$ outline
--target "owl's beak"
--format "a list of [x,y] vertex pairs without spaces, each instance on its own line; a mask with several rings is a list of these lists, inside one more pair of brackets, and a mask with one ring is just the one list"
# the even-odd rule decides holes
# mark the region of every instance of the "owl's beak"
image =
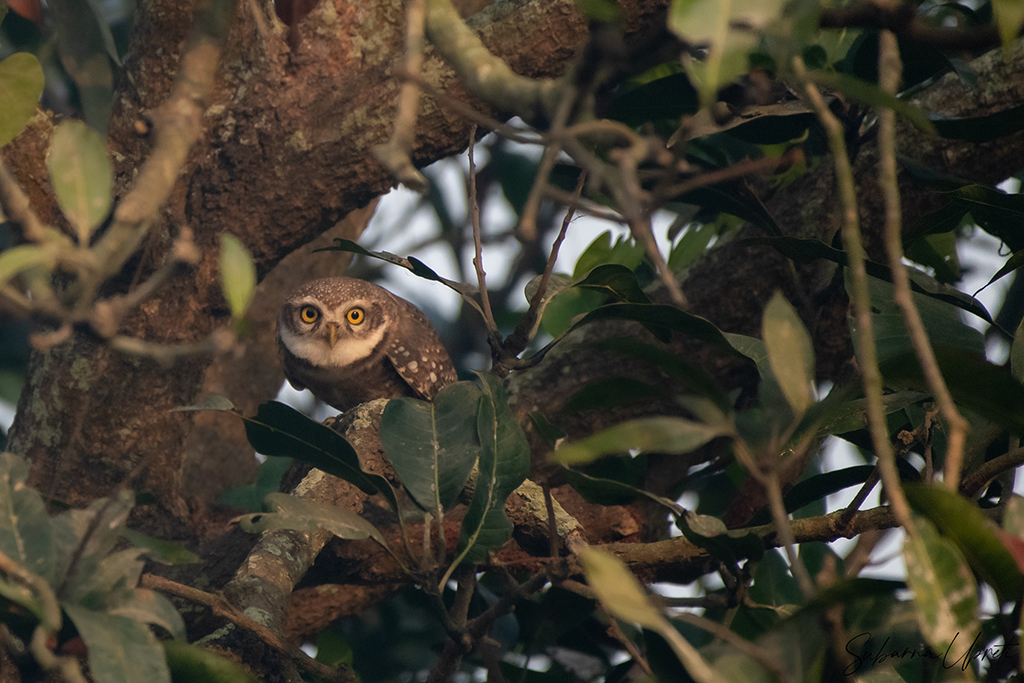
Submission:
[[326,325],[327,341],[332,349],[338,340],[339,326],[338,324],[333,322]]

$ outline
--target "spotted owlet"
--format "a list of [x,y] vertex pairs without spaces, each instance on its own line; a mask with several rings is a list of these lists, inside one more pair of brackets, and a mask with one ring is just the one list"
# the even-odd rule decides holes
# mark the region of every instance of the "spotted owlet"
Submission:
[[277,321],[278,347],[288,382],[297,389],[309,388],[316,397],[338,410],[345,411],[361,403],[380,398],[416,397],[430,400],[443,387],[456,381],[457,376],[451,360],[426,316],[409,302],[372,283],[345,277],[317,279],[298,287],[286,299]]

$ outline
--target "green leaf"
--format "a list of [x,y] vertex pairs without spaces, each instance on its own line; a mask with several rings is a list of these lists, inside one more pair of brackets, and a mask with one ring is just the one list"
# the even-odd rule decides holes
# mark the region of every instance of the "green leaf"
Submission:
[[57,51],[63,66],[76,84],[85,119],[93,127],[105,136],[108,130],[113,102],[113,74],[108,51],[112,51],[112,39],[106,22],[102,17],[94,0],[54,0],[48,4],[56,30]]
[[250,253],[238,238],[228,233],[221,233],[219,263],[222,290],[233,318],[239,320],[243,317],[250,304],[255,293],[256,281],[256,269]]
[[262,504],[267,494],[280,491],[282,478],[291,467],[292,461],[288,458],[268,458],[258,466],[256,479],[253,483],[233,488],[223,492],[217,497],[217,503],[223,505],[253,512],[262,511]]
[[921,131],[930,134],[936,134],[935,128],[928,116],[922,109],[906,100],[900,99],[891,94],[887,93],[877,86],[850,75],[829,71],[817,70],[809,73],[811,80],[818,84],[839,92],[856,101],[879,108],[891,109],[896,113],[903,117]]
[[442,389],[431,402],[410,398],[399,398],[388,402],[381,417],[380,440],[388,460],[393,466],[400,480],[418,504],[426,510],[438,513],[454,504],[465,485],[480,452],[480,443],[477,431],[477,415],[481,398],[480,388],[472,382],[458,382]]
[[612,243],[612,231],[605,231],[591,242],[577,260],[573,274],[573,280],[578,280],[586,275],[599,266],[609,264],[618,264],[632,271],[641,263],[643,256],[643,247],[627,237],[621,236]]
[[958,637],[970,644],[979,627],[976,616],[978,604],[977,588],[972,575],[956,546],[949,540],[941,537],[927,519],[917,518],[914,523],[919,533],[906,538],[903,551],[907,572],[907,583],[914,592],[914,601],[917,607],[914,612],[923,635],[934,650],[944,652]]
[[616,22],[621,19],[622,13],[620,8],[615,0],[574,0],[577,6],[588,18],[607,23]]
[[1024,26],[1024,0],[992,0],[992,10],[1002,43],[1004,60],[1008,65],[1012,54],[1012,47]]
[[175,639],[182,640],[186,639],[185,625],[181,616],[172,603],[164,596],[151,590],[140,588],[134,588],[116,604],[107,609],[108,613],[126,617],[140,623],[156,625],[168,631]]
[[591,381],[567,400],[564,407],[565,411],[574,412],[589,410],[607,409],[613,407],[634,404],[638,401],[671,398],[664,389],[630,377],[609,377]]
[[780,292],[776,291],[765,309],[762,326],[764,340],[772,370],[796,418],[801,418],[813,401],[811,385],[814,379],[814,357],[812,341],[798,314]]
[[172,683],[195,683],[200,681],[204,683],[259,683],[259,681],[238,665],[206,649],[193,645],[176,641],[163,641],[162,644]]
[[[141,551],[132,549],[107,557],[118,541],[135,501],[134,493],[128,490],[121,490],[115,499],[96,499],[86,510],[70,509],[51,520],[60,564],[59,573],[63,578],[62,587],[58,597],[62,600],[81,600],[93,593],[102,593],[118,582],[119,578],[128,577],[128,588],[136,586],[141,564],[137,559]],[[77,556],[74,566],[70,566],[71,558]]]
[[676,518],[676,525],[687,539],[695,545],[705,550],[714,557],[728,563],[735,563],[748,558],[758,562],[765,554],[764,540],[756,534],[745,530],[729,530],[721,519],[707,515],[701,515],[688,511]]
[[780,19],[783,3],[778,0],[759,2],[755,0],[673,0],[669,12],[668,25],[670,30],[690,44],[707,46],[707,54],[702,64],[690,59],[685,62],[687,71],[699,92],[703,106],[712,104],[720,87],[746,72],[748,65],[748,53],[757,47],[758,35]]
[[[1013,134],[1024,128],[1024,105],[1018,105],[994,113],[981,116],[964,118],[932,118],[932,122],[938,132],[942,137],[976,143],[986,143]],[[1024,7],[1018,0],[997,0],[997,2],[1016,2]]]
[[339,634],[335,630],[326,629],[319,632],[316,638],[316,661],[332,668],[351,667],[354,659],[354,653],[349,643]]
[[[1007,427],[1017,434],[1024,434],[1024,387],[1005,369],[989,363],[982,355],[961,349],[935,345],[933,349],[941,372],[955,401],[990,420]],[[881,366],[886,385],[928,391],[928,387],[915,354],[909,351],[893,357]]]
[[633,270],[620,264],[609,263],[597,266],[573,286],[603,293],[619,301],[631,303],[650,304],[651,300],[641,287]]
[[657,416],[629,421],[604,430],[574,443],[557,448],[550,456],[553,461],[563,465],[573,465],[587,463],[606,455],[624,452],[635,449],[641,452],[652,452],[672,454],[683,454],[691,452],[719,436],[725,436],[731,433],[726,423],[707,424],[679,417]]
[[266,502],[271,512],[246,515],[239,518],[241,528],[248,532],[260,532],[282,529],[289,529],[313,532],[322,529],[329,531],[340,538],[351,540],[360,540],[371,538],[384,547],[388,546],[383,536],[375,526],[350,510],[319,503],[288,494],[280,493],[267,494]]
[[0,452],[0,552],[22,567],[52,583],[56,581],[57,549],[42,496],[34,489],[27,486],[28,466],[23,459],[9,452]]
[[0,62],[0,92],[4,93],[4,104],[0,109],[0,148],[19,135],[35,112],[44,87],[44,74],[38,59],[32,53],[20,52],[11,55]]
[[656,631],[662,630],[667,621],[662,613],[650,601],[638,580],[620,560],[606,553],[591,547],[582,551],[578,556],[588,584],[593,590],[598,600],[613,614],[620,619]]
[[373,252],[366,249],[354,242],[343,238],[334,238],[335,246],[312,250],[314,254],[327,251],[340,251],[357,254],[381,260],[403,268],[424,279],[441,282],[464,295],[475,292],[475,287],[441,277],[436,272],[421,261],[411,256],[404,258],[388,252]]
[[574,324],[571,329],[577,329],[582,326],[599,320],[612,319],[632,320],[643,324],[664,342],[670,338],[668,331],[673,330],[707,343],[718,349],[734,355],[737,353],[724,334],[706,318],[687,313],[673,306],[660,304],[614,303],[601,306],[588,313]]
[[[270,401],[259,406],[256,417],[245,417],[232,410],[227,411],[240,417],[245,423],[247,438],[256,451],[264,455],[295,458],[354,484],[366,493],[381,493],[396,510],[397,502],[390,484],[381,476],[363,471],[356,453],[349,443],[337,432],[309,418],[291,407],[275,401]],[[219,406],[224,401],[216,401]]]
[[505,513],[504,506],[506,499],[525,479],[529,471],[530,461],[529,446],[526,437],[508,404],[501,382],[492,375],[479,373],[483,389],[478,418],[478,433],[481,445],[478,476],[473,498],[463,520],[456,559],[452,567],[462,562],[478,563],[485,559],[489,551],[502,545],[511,537],[512,525]]
[[985,517],[976,504],[951,491],[933,486],[908,484],[904,488],[908,501],[915,511],[926,516],[943,534],[955,543],[971,567],[983,580],[994,588],[1003,601],[1018,600],[1024,590],[1024,578],[1013,557],[1000,540],[996,525]]
[[621,561],[614,557],[591,547],[582,551],[578,557],[589,585],[602,605],[617,618],[654,631],[667,641],[692,678],[699,683],[724,683],[724,679],[710,668],[694,647],[687,642],[657,608],[653,605],[636,578]]
[[126,617],[87,609],[78,605],[66,604],[63,609],[71,619],[88,648],[89,670],[96,683],[135,683],[143,681],[150,683],[167,683],[171,681],[163,648],[146,625]]
[[7,249],[0,252],[0,287],[5,286],[13,278],[22,272],[35,267],[53,268],[56,262],[54,249],[48,245],[24,244]]
[[[806,263],[819,259],[825,259],[844,266],[848,265],[846,252],[834,248],[818,240],[787,237],[769,237],[767,238],[748,238],[742,242],[753,244],[768,244],[784,255],[795,260]],[[952,287],[943,284],[912,268],[908,268],[912,288],[914,292],[957,307],[973,314],[990,324],[994,324],[992,317],[980,301]],[[887,266],[871,261],[865,263],[867,273],[871,277],[892,283],[892,272]]]
[[1009,358],[1011,371],[1013,378],[1024,385],[1024,320],[1022,320],[1014,335],[1010,350]]
[[[895,357],[900,357],[913,350],[902,312],[893,299],[893,285],[875,278],[869,278],[868,282],[873,312],[873,331],[877,348],[878,362],[882,364]],[[964,323],[955,307],[915,292],[912,297],[932,345],[963,349],[969,352],[984,354],[984,338],[980,332]],[[856,320],[850,320],[851,333],[856,345]]]
[[81,121],[69,120],[58,125],[54,131],[46,161],[52,185],[62,211],[76,231],[79,244],[87,247],[92,233],[107,216],[112,204],[113,168],[108,156],[104,138],[96,131]]
[[152,537],[124,527],[121,531],[121,536],[127,540],[134,546],[144,550],[149,558],[162,564],[169,565],[189,564],[200,562],[202,558],[176,543]]

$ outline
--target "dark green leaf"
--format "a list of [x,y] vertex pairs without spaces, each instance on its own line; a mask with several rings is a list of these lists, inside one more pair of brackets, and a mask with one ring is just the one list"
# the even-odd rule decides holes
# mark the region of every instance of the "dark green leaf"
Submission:
[[[768,244],[786,256],[800,262],[810,262],[817,259],[825,259],[844,266],[848,265],[846,252],[834,248],[818,240],[787,237],[771,237],[769,238],[749,238],[743,242]],[[980,301],[952,287],[944,285],[913,269],[908,269],[908,273],[911,277],[911,285],[914,292],[953,305],[977,316],[986,322],[993,324],[993,319]],[[887,282],[892,282],[892,274],[887,266],[868,260],[865,264],[868,275]]]
[[[956,402],[1019,434],[1024,434],[1024,388],[1006,369],[998,367],[986,361],[983,356],[957,348],[935,346],[934,351],[942,374]],[[882,366],[883,375],[890,386],[905,386],[924,391],[928,389],[915,354],[908,352],[892,358]]]
[[113,71],[109,57],[111,40],[109,29],[94,3],[89,0],[54,0],[48,4],[56,26],[57,47],[61,62],[77,86],[86,122],[106,137],[113,104]]
[[986,143],[1012,134],[1024,129],[1024,105],[1018,105],[995,113],[982,116],[963,118],[932,118],[932,122],[941,137],[976,143]]
[[11,55],[0,62],[0,92],[4,93],[4,105],[0,109],[0,147],[5,145],[21,133],[36,110],[44,85],[44,74],[38,59],[32,53],[20,52]]
[[1019,251],[1011,255],[1011,256],[1006,262],[975,295],[1003,277],[1015,271],[1024,265],[1024,251]]
[[97,683],[169,683],[171,679],[165,657],[164,650],[146,625],[126,617],[90,610],[80,606],[68,604],[62,606],[88,647],[88,660],[90,673]]
[[288,458],[267,458],[257,469],[256,479],[253,483],[229,489],[218,496],[217,500],[219,504],[252,512],[262,511],[262,504],[267,494],[281,491],[281,484],[282,478],[292,465],[292,460]]
[[318,634],[316,640],[316,661],[335,669],[342,667],[351,667],[353,663],[353,651],[348,642],[335,631],[330,629],[325,629]]
[[646,382],[628,377],[610,377],[589,382],[566,402],[565,410],[575,412],[586,410],[605,409],[611,407],[625,405],[646,399],[666,398],[665,391]]
[[588,18],[602,22],[609,23],[619,21],[622,13],[615,0],[575,0],[577,6]]
[[[64,599],[65,593],[83,596],[95,588],[98,582],[105,581],[101,572],[105,570],[115,583],[116,576],[134,572],[139,563],[128,553],[103,565],[108,555],[117,543],[129,515],[134,505],[135,497],[133,492],[124,490],[119,492],[116,499],[96,499],[86,510],[70,509],[55,518],[51,518],[60,566],[57,574],[62,577],[69,569],[73,572],[63,580],[63,590],[59,597]],[[73,568],[69,566],[72,558],[77,555],[77,561]],[[133,550],[128,552],[138,555],[139,551]],[[137,580],[129,585],[134,586]]]
[[572,330],[598,320],[615,319],[632,320],[645,325],[663,341],[668,341],[668,335],[664,334],[665,330],[674,330],[707,343],[720,350],[735,354],[735,350],[720,330],[705,318],[687,313],[673,306],[657,304],[612,303],[596,308],[573,325]]
[[641,84],[618,93],[612,103],[608,117],[625,123],[633,128],[647,122],[659,120],[671,120],[674,125],[678,125],[679,118],[684,115],[693,114],[699,109],[699,97],[686,74],[676,72]]
[[973,570],[987,583],[993,587],[1003,601],[1018,600],[1024,590],[1024,578],[1013,557],[1000,540],[995,523],[985,517],[976,504],[949,490],[934,486],[908,484],[904,488],[908,501],[915,511],[926,516],[942,533],[956,544]]
[[167,666],[170,671],[170,677],[173,683],[257,683],[260,682],[238,665],[206,649],[194,645],[173,641],[165,641],[161,643],[165,654]]
[[633,270],[620,264],[609,263],[597,266],[592,270],[580,281],[575,283],[574,286],[603,293],[621,302],[651,304],[650,299],[642,289]]
[[599,266],[607,264],[618,264],[624,266],[631,271],[639,265],[643,256],[643,247],[637,244],[627,237],[619,237],[612,243],[612,231],[605,231],[591,242],[578,259],[573,274],[573,280],[579,280]]
[[906,100],[899,99],[892,95],[885,92],[875,85],[851,76],[835,72],[821,71],[814,71],[810,75],[815,82],[842,93],[854,100],[879,108],[891,109],[906,119],[924,133],[936,134],[936,130],[932,122],[922,109]]
[[463,521],[459,542],[457,562],[478,563],[485,559],[488,552],[501,546],[511,537],[512,526],[504,510],[505,499],[526,479],[530,465],[529,446],[524,433],[508,405],[501,381],[491,375],[480,373],[483,391],[478,418],[478,430],[481,446],[478,477],[473,497]]
[[459,382],[441,389],[431,403],[407,397],[388,401],[381,419],[380,440],[389,461],[394,467],[399,479],[419,505],[429,512],[438,512],[453,505],[464,487],[480,452],[480,443],[477,431],[477,415],[481,398],[480,389],[472,382]]
[[155,538],[124,527],[121,531],[121,536],[127,540],[134,546],[144,550],[149,558],[162,564],[169,565],[189,564],[201,561],[200,557],[178,544],[173,542]]
[[729,214],[758,226],[770,236],[780,237],[784,232],[761,201],[749,191],[741,191],[737,186],[725,187],[716,187],[712,186],[695,189],[674,197],[673,201],[699,206],[707,210]]
[[246,434],[251,445],[260,453],[271,456],[290,457],[306,462],[328,473],[343,479],[357,486],[366,493],[381,493],[397,510],[397,503],[390,485],[383,477],[362,470],[356,453],[349,443],[337,432],[307,417],[293,408],[278,402],[272,401],[260,405],[255,417],[240,416],[245,423]]

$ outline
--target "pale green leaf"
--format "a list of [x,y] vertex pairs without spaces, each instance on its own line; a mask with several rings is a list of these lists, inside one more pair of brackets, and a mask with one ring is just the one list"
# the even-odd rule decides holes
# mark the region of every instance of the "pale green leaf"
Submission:
[[44,87],[44,75],[39,60],[30,53],[21,52],[11,55],[0,62],[0,93],[3,93],[3,104],[0,108],[0,148],[18,136],[25,127],[35,111]]
[[20,273],[35,267],[53,268],[56,260],[53,248],[46,245],[25,244],[10,248],[0,252],[0,287],[5,286],[9,281]]
[[241,319],[251,302],[255,292],[256,282],[256,270],[250,253],[238,238],[233,235],[225,233],[221,235],[221,244],[219,264],[220,268],[222,289],[233,319]]
[[99,133],[81,121],[69,120],[58,125],[54,131],[46,161],[52,185],[63,213],[76,230],[79,244],[86,246],[93,231],[109,213],[112,201],[113,171],[107,152],[105,141]]
[[352,540],[372,538],[386,548],[386,540],[375,526],[350,510],[318,503],[285,493],[272,493],[267,495],[265,502],[272,512],[246,515],[240,518],[240,525],[246,532],[260,532],[281,529],[291,529],[312,532],[322,529],[329,531],[341,538]]
[[1002,42],[1004,58],[1008,62],[1011,55],[1012,46],[1024,26],[1024,0],[992,0],[992,9]]
[[174,681],[178,682],[229,683],[260,683],[257,679],[248,673],[240,666],[206,649],[197,646],[176,641],[163,641],[161,644],[164,649],[167,663]]
[[956,546],[949,540],[940,536],[933,525],[924,517],[915,517],[916,535],[908,535],[904,544],[904,558],[907,568],[907,583],[914,590],[915,613],[920,629],[926,640],[937,652],[943,651],[959,639],[965,646],[971,642],[980,625],[977,618],[978,596],[974,577]]
[[67,604],[63,606],[88,647],[88,661],[91,677],[98,683],[170,683],[170,677],[163,649],[147,625],[124,616],[90,610],[78,605]]
[[606,455],[625,452],[635,449],[641,452],[654,452],[674,454],[689,453],[716,437],[730,434],[728,423],[705,424],[678,417],[659,416],[634,420],[617,425],[574,443],[559,448],[552,453],[551,459],[560,464],[571,465],[589,462]]
[[616,617],[652,630],[659,631],[664,627],[667,621],[663,614],[652,605],[642,586],[636,578],[622,562],[613,556],[593,548],[587,548],[577,556],[588,583],[601,603]]
[[130,592],[114,606],[108,609],[109,613],[129,618],[140,623],[157,625],[169,632],[175,639],[184,640],[186,636],[184,621],[174,605],[164,596],[148,589],[136,588]]
[[796,418],[800,418],[810,405],[812,400],[811,383],[814,378],[814,357],[811,339],[798,314],[780,292],[776,291],[765,310],[762,325],[762,331],[772,370]]

